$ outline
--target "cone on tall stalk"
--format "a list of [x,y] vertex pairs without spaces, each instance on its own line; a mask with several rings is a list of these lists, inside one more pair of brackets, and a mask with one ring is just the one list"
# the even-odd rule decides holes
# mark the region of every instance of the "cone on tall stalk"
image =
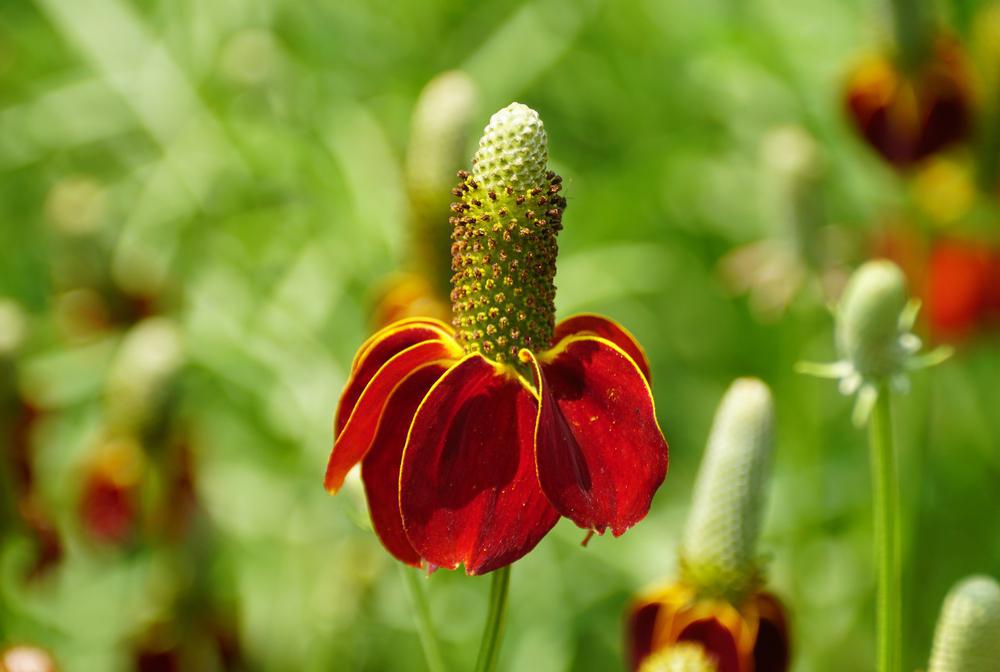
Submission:
[[902,605],[899,524],[899,488],[891,411],[891,393],[908,390],[908,372],[938,363],[950,354],[950,349],[942,348],[920,355],[921,341],[911,332],[920,303],[910,300],[904,276],[898,266],[887,260],[865,262],[850,278],[836,310],[836,342],[842,358],[831,365],[799,364],[800,372],[839,379],[841,392],[857,396],[853,418],[858,425],[868,424],[871,453],[876,558],[878,567],[877,634],[877,669],[881,672],[899,672],[902,656],[900,631]]
[[773,401],[769,388],[758,379],[744,378],[734,382],[719,405],[697,480],[679,554],[681,579],[646,592],[629,607],[626,625],[626,643],[631,669],[641,672],[669,672],[677,669],[704,672],[785,672],[789,662],[788,626],[783,605],[774,595],[764,590],[764,574],[756,549],[766,497],[773,443]]

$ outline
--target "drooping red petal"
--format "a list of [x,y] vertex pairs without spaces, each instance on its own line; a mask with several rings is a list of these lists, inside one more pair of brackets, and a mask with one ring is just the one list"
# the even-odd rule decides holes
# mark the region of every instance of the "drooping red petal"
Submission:
[[709,617],[692,622],[684,628],[678,637],[678,641],[693,641],[701,644],[717,666],[717,672],[748,672],[741,666],[738,643],[729,628],[713,617]]
[[[429,364],[445,362],[450,363],[458,359],[461,353],[459,346],[453,342],[435,340],[421,342],[398,353],[381,366],[360,395],[354,411],[335,441],[326,472],[325,488],[333,494],[340,488],[346,475],[354,465],[361,460],[369,449],[380,420],[386,410],[389,397],[395,387],[416,370]],[[396,421],[409,423],[409,418],[402,417],[393,409],[389,409],[387,414]]]
[[443,323],[427,318],[418,318],[397,322],[378,331],[361,346],[352,365],[352,373],[341,395],[335,419],[335,438],[339,436],[350,417],[360,396],[372,378],[387,361],[400,352],[418,343],[430,340],[451,341],[450,330],[445,329]]
[[755,665],[755,672],[786,672],[789,666],[790,652],[788,626],[784,608],[776,597],[768,593],[758,593],[754,598],[759,618],[758,629],[753,650]]
[[391,554],[404,563],[419,567],[421,559],[406,537],[399,508],[399,475],[402,456],[411,420],[423,398],[431,387],[448,368],[444,366],[432,364],[417,370],[396,387],[386,404],[395,415],[380,422],[370,449],[362,461],[362,476],[373,526],[382,543]]
[[651,376],[648,361],[642,347],[631,333],[617,322],[597,314],[583,313],[566,318],[556,325],[551,345],[556,346],[561,340],[570,336],[592,334],[611,341],[631,357],[642,372],[647,382],[651,382]]
[[419,316],[399,319],[380,328],[365,340],[358,349],[352,362],[351,372],[356,370],[362,358],[370,347],[387,333],[406,328],[417,326],[434,327],[451,336],[455,333],[451,326],[434,317]]
[[496,366],[478,354],[469,355],[442,376],[426,396],[414,418],[402,459],[400,506],[407,536],[416,551],[431,564],[453,569],[463,562],[469,574],[481,574],[511,563],[529,552],[558,520],[558,515],[541,491],[534,469],[533,436],[538,403],[521,381],[502,372]]
[[666,475],[668,459],[668,446],[657,423],[650,389],[634,361],[612,342],[597,337],[580,336],[565,339],[539,359],[527,350],[520,351],[522,359],[533,363],[541,401],[535,439],[538,475],[543,491],[558,511],[581,527],[603,533],[609,526],[617,537],[646,515],[654,494]]

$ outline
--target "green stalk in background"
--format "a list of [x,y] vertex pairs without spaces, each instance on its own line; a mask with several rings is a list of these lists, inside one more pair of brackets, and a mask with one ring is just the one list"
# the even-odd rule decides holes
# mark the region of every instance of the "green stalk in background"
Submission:
[[933,14],[927,0],[891,0],[890,7],[894,37],[896,45],[898,61],[904,70],[912,70],[917,68],[929,58],[933,42]]
[[869,439],[871,452],[875,541],[878,566],[878,590],[877,629],[879,634],[877,659],[879,670],[899,672],[901,663],[901,619],[900,504],[897,468],[893,438],[890,391],[884,384],[878,391],[878,397],[872,412],[869,425]]
[[418,634],[429,672],[445,672],[445,667],[441,654],[424,588],[421,584],[416,570],[401,566],[401,571],[409,594],[415,617]]

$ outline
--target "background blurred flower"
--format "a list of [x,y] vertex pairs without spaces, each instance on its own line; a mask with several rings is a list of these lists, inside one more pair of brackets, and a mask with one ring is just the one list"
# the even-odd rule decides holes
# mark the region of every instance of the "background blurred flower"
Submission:
[[942,37],[936,41],[932,52],[924,62],[917,64],[911,72],[893,60],[884,56],[869,57],[851,74],[846,89],[844,102],[849,116],[857,131],[882,158],[897,168],[906,168],[947,147],[965,139],[972,128],[972,92],[962,50],[953,40]]
[[402,271],[384,279],[375,294],[372,322],[377,328],[407,317],[430,317],[446,321],[450,319],[449,298],[452,269],[449,251],[451,243],[450,204],[455,175],[465,164],[478,97],[476,85],[466,73],[455,70],[439,74],[426,84],[418,98],[412,117],[404,170],[404,177],[409,209],[406,230],[406,253]]
[[98,449],[87,466],[83,478],[79,506],[80,521],[87,533],[95,540],[109,544],[122,544],[129,540],[135,532],[139,505],[139,489],[145,466],[145,460],[141,448],[132,437],[125,436],[110,439]]

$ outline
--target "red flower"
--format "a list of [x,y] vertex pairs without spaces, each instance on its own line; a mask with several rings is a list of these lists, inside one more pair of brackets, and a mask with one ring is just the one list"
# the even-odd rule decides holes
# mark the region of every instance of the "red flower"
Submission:
[[935,336],[951,339],[965,337],[987,322],[990,312],[996,309],[997,289],[1000,284],[1000,264],[991,257],[990,249],[985,245],[969,242],[943,240],[934,245],[929,258],[926,297],[929,321]]
[[511,563],[530,551],[563,515],[583,528],[620,535],[646,515],[653,495],[665,477],[669,451],[655,418],[647,361],[635,340],[618,324],[597,315],[578,315],[556,325],[550,348],[538,353],[523,347],[518,353],[519,362],[530,366],[533,380],[526,380],[517,366],[497,362],[475,351],[467,354],[449,326],[431,319],[405,319],[380,330],[360,348],[336,415],[335,442],[326,473],[325,488],[336,493],[349,470],[359,461],[374,526],[386,549],[406,564],[453,568],[464,563],[468,574],[481,574]]
[[566,204],[559,175],[547,170],[547,137],[537,112],[516,102],[492,116],[473,159],[473,173],[459,172],[461,183],[452,190],[451,300],[452,328],[427,316],[398,321],[381,329],[360,348],[337,411],[334,444],[324,483],[332,494],[340,488],[348,471],[359,462],[375,530],[390,553],[407,564],[454,568],[461,564],[473,575],[508,565],[530,551],[563,515],[585,529],[619,535],[644,517],[667,469],[667,445],[656,422],[646,360],[636,341],[619,325],[597,315],[581,315],[556,324],[554,302],[557,241]]

